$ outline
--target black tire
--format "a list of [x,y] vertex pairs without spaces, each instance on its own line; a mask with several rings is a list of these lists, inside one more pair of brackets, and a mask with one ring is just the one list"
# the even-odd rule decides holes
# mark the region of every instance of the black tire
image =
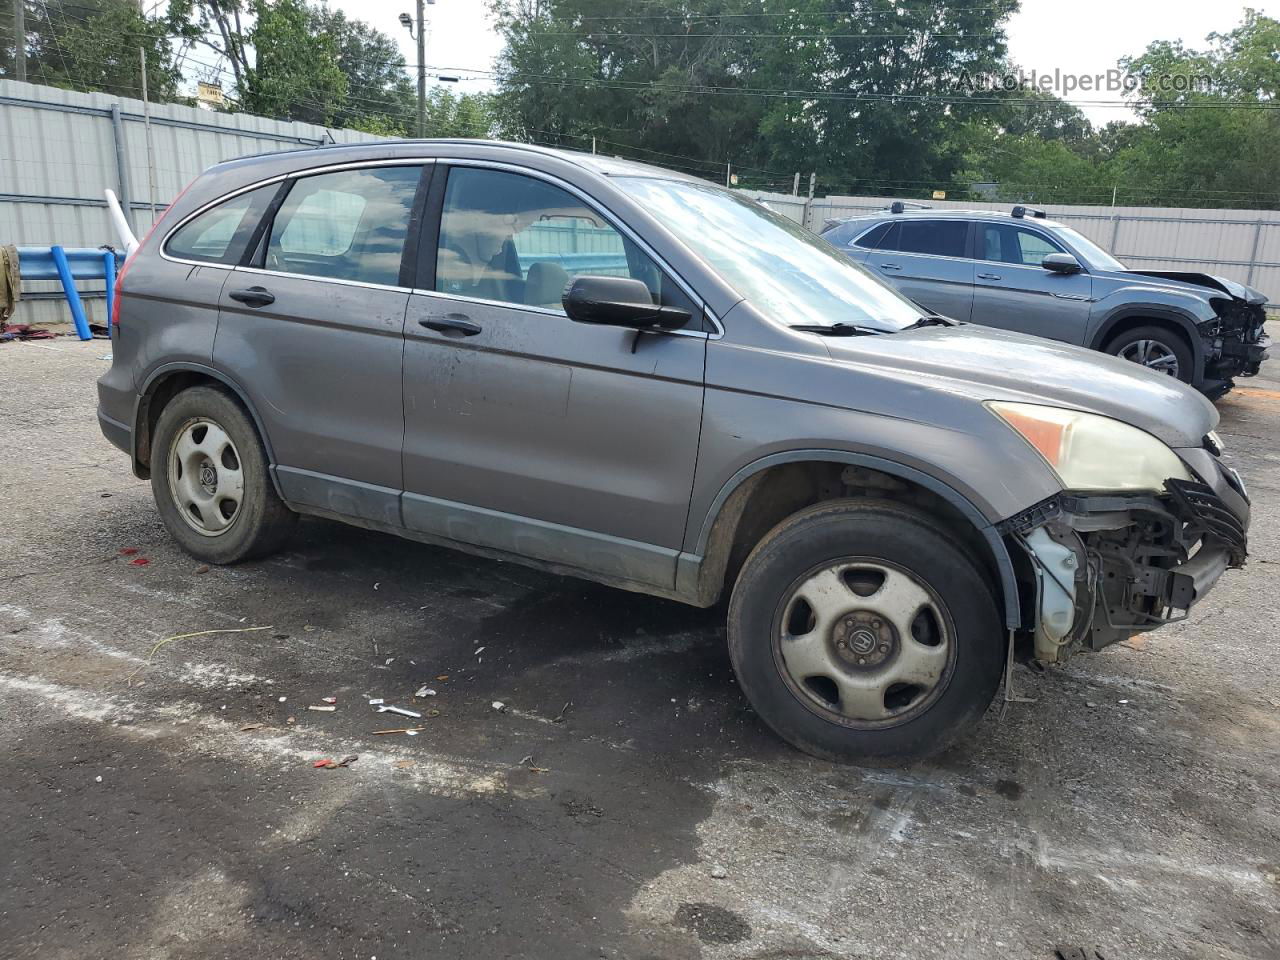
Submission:
[[[1175,329],[1160,325],[1141,326],[1125,332],[1109,342],[1105,351],[1115,356],[1141,363],[1142,361],[1131,355],[1126,357],[1126,353],[1138,352],[1142,344],[1156,345],[1160,352],[1175,359],[1177,366],[1176,374],[1165,370],[1159,370],[1173,376],[1186,384],[1194,381],[1193,354],[1185,339]],[[1148,367],[1157,371],[1157,367]]]
[[[994,593],[968,553],[925,514],[897,504],[877,501],[841,500],[819,504],[793,515],[769,532],[749,555],[734,587],[728,614],[729,655],[744,693],[765,722],[786,741],[805,752],[828,760],[883,763],[916,759],[940,751],[975,725],[996,695],[1005,659],[1005,637]],[[881,563],[920,584],[930,599],[929,614],[947,634],[948,665],[935,685],[917,704],[888,719],[867,721],[837,717],[797,685],[783,653],[783,604],[794,603],[792,592],[813,570],[844,563]],[[878,668],[846,665],[861,677]],[[852,656],[852,640],[840,656]]]
[[[151,481],[156,504],[167,530],[185,551],[203,562],[224,565],[265,556],[279,549],[292,531],[297,518],[278,497],[269,474],[267,456],[255,426],[239,402],[223,390],[210,386],[197,386],[175,395],[162,411],[157,422],[152,445]],[[220,477],[238,476],[240,480],[240,502],[228,510],[229,498],[192,506],[188,511],[191,521],[184,517],[179,501],[182,496],[184,468],[174,464],[175,446],[181,436],[207,438],[209,425],[220,429],[230,441],[230,454],[222,450],[223,464],[208,463],[215,497]],[[210,507],[217,508],[224,526],[216,532],[202,532],[203,527],[212,527],[217,521],[203,519]],[[200,434],[200,425],[205,424],[206,434]]]

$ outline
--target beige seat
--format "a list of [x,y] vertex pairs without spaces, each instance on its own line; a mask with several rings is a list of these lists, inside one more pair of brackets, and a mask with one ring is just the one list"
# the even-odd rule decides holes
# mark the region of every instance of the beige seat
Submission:
[[562,295],[570,280],[569,274],[558,264],[548,261],[537,261],[530,266],[525,283],[524,300],[526,305],[554,308],[561,308]]

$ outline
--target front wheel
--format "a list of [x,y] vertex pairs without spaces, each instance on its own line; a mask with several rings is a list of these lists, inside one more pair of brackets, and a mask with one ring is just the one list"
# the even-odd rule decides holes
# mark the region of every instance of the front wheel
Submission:
[[218,388],[202,386],[180,392],[165,406],[157,422],[153,447],[152,486],[157,507],[168,531],[189,554],[209,563],[228,564],[269,554],[280,547],[297,518],[279,499],[268,474],[268,460],[257,432],[247,413],[233,398]]
[[1141,365],[1155,372],[1165,374],[1186,383],[1191,383],[1193,379],[1193,361],[1191,352],[1184,340],[1171,330],[1158,326],[1144,326],[1126,332],[1110,342],[1107,352],[1119,357]]
[[968,553],[924,514],[892,503],[845,500],[820,504],[799,513],[774,528],[749,555],[732,593],[728,622],[730,656],[742,688],[761,717],[781,737],[805,752],[831,760],[884,762],[917,758],[939,751],[978,722],[996,692],[1004,661],[1004,639],[994,595]]

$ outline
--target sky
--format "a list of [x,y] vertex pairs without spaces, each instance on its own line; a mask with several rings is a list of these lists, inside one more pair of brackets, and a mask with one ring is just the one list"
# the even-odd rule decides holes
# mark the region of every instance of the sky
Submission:
[[[1241,22],[1246,6],[1280,18],[1280,0],[1217,0],[1213,4],[1184,0],[1023,0],[1021,11],[1007,24],[1011,57],[1027,71],[1095,76],[1113,68],[1121,56],[1141,53],[1150,41],[1182,39],[1188,47],[1202,47],[1209,32],[1227,32]],[[424,9],[430,22],[426,61],[429,67],[455,67],[488,71],[502,46],[488,18],[486,0],[440,0]],[[409,64],[416,63],[416,45],[397,19],[402,11],[414,15],[414,0],[330,0],[333,5],[399,39]],[[1095,124],[1134,117],[1124,106],[1122,92],[1068,93],[1067,99],[1106,101],[1116,105],[1081,107]],[[450,87],[460,92],[491,89],[490,81],[466,78]]]

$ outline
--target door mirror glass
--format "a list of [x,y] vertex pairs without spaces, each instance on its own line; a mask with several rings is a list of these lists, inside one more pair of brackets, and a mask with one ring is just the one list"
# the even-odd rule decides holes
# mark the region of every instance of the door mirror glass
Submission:
[[579,276],[571,281],[564,290],[561,302],[569,319],[583,323],[618,326],[636,329],[674,330],[685,326],[692,317],[691,312],[678,307],[655,304],[646,283],[636,279],[604,276]]
[[1045,256],[1042,261],[1042,267],[1048,271],[1063,274],[1075,274],[1081,272],[1082,268],[1080,263],[1073,255],[1065,253],[1052,253]]

